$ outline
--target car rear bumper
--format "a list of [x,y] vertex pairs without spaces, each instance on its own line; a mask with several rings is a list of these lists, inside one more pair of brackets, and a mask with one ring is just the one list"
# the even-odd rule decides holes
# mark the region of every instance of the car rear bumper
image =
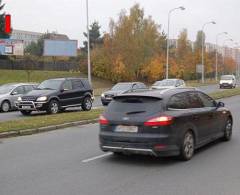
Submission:
[[107,136],[101,135],[101,133],[99,137],[100,143],[100,147],[102,151],[107,152],[118,152],[130,154],[139,154],[157,156],[174,156],[179,155],[179,147],[175,144],[173,144],[170,140],[169,142],[169,137],[163,136],[161,136],[153,138],[152,136],[148,138],[145,135],[144,139],[138,139],[137,137],[133,137],[127,140],[125,139],[121,140],[119,136],[117,141],[114,140]]

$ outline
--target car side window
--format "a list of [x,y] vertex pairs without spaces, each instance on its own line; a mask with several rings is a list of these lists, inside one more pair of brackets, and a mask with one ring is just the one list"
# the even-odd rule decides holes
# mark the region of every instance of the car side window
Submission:
[[25,89],[25,93],[27,93],[33,90],[33,86],[29,85],[25,85],[24,87]]
[[189,108],[202,108],[204,107],[203,103],[200,98],[199,99],[198,93],[194,92],[188,92],[189,98]]
[[198,93],[198,94],[200,98],[203,103],[204,107],[216,107],[215,101],[210,97],[205,94],[201,93]]
[[132,89],[134,90],[138,88],[137,85],[138,84],[133,84]]
[[64,89],[71,90],[72,90],[72,84],[71,80],[66,80],[63,84],[62,88]]
[[188,107],[188,97],[186,93],[180,93],[178,94],[177,94],[171,97],[169,102],[168,104],[168,108],[173,109],[187,109]]
[[139,89],[145,89],[146,87],[143,83],[139,83],[138,86]]
[[24,94],[24,87],[22,86],[18,86],[20,87],[15,88],[12,93],[16,94],[17,95]]
[[84,87],[83,82],[82,84],[81,80],[72,80],[73,89],[83,89]]

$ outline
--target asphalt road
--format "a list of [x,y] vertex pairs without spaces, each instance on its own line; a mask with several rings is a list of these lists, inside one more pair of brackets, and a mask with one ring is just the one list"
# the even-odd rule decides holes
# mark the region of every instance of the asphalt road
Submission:
[[[7,113],[0,113],[0,123],[1,121],[5,121],[12,120],[21,119],[27,116],[20,115],[22,114],[19,112],[9,112]],[[203,86],[198,88],[207,93],[211,93],[217,91],[222,90],[224,89],[219,89],[219,86],[217,85],[210,85],[206,86]],[[97,96],[96,95],[95,100],[93,104],[93,107],[98,107],[102,106],[101,101],[99,96]],[[68,109],[68,111],[78,111],[81,109],[79,108],[76,108],[72,109]],[[36,112],[32,114],[37,114],[37,115],[40,113]],[[45,113],[41,113],[39,114],[43,114]]]
[[240,149],[240,123],[239,114],[240,106],[239,104],[240,96],[236,96],[225,100],[224,101],[231,110],[234,117],[234,122],[233,139],[229,142],[224,142],[218,141],[199,150],[191,161],[185,162],[178,161],[176,158],[159,158],[143,156],[114,156],[110,153],[104,153],[99,150],[98,143],[98,124],[82,126],[28,136],[0,140],[0,194],[3,195],[136,195],[203,195],[239,195],[240,189],[240,157],[239,153]]

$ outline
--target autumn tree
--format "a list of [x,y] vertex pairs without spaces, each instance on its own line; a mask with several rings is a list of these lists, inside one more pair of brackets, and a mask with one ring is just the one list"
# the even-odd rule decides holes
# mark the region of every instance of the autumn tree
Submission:
[[104,46],[108,53],[112,55],[108,58],[110,58],[112,66],[115,64],[119,64],[119,56],[121,56],[121,62],[127,69],[132,79],[137,79],[141,78],[141,71],[143,67],[151,61],[152,57],[156,55],[156,53],[163,52],[161,43],[164,42],[165,36],[164,34],[159,32],[160,26],[153,21],[151,17],[144,17],[144,9],[140,8],[139,4],[135,4],[130,10],[128,15],[126,11],[122,11],[117,21],[111,20],[110,25],[110,32],[105,38],[104,42]]
[[176,56],[176,62],[178,65],[178,75],[182,78],[187,79],[185,78],[189,79],[194,71],[195,71],[193,63],[193,52],[192,47],[188,39],[188,34],[186,29],[183,29],[180,33],[177,41]]

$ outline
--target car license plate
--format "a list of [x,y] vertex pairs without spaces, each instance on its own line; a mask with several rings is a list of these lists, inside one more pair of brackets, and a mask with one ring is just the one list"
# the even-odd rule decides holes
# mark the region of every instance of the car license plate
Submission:
[[138,131],[138,127],[136,126],[124,126],[120,125],[116,127],[115,132],[122,132],[133,133],[137,133]]
[[31,106],[22,106],[22,109],[31,109]]

